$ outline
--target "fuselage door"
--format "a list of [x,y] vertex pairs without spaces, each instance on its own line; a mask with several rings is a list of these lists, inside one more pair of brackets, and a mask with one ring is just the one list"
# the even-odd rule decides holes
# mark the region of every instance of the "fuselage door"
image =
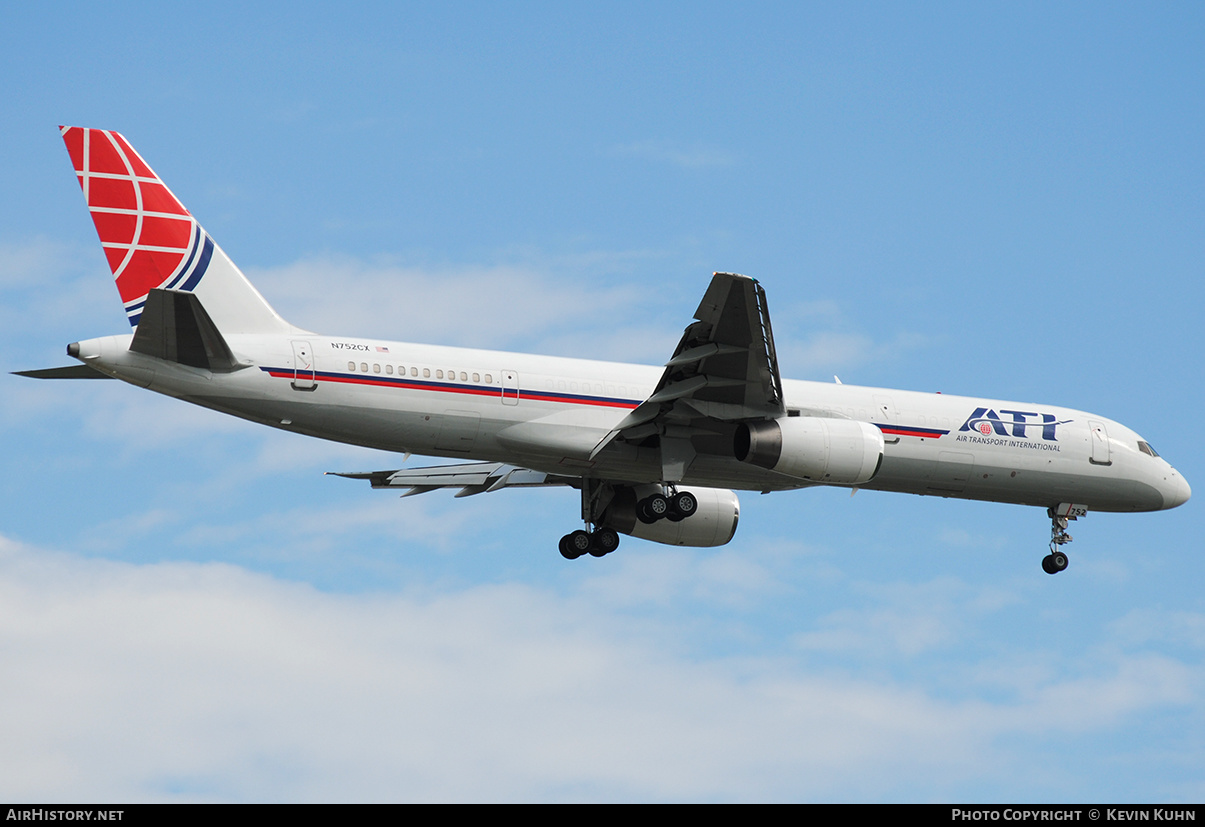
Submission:
[[502,393],[502,403],[508,405],[517,405],[519,398],[519,383],[517,372],[510,370],[502,370],[502,377],[503,386]]
[[[874,422],[884,424],[895,423],[898,419],[898,412],[891,397],[880,395],[875,395],[874,400],[876,407]],[[884,442],[892,444],[899,443],[900,437],[896,435],[885,435]]]
[[899,417],[892,398],[884,395],[875,395],[874,399],[876,406],[876,417],[882,418],[879,421],[890,423],[894,423]]
[[1090,463],[1100,465],[1111,465],[1111,453],[1109,440],[1105,424],[1097,421],[1089,421],[1091,445],[1091,452]]
[[294,375],[292,386],[295,390],[304,391],[312,391],[316,389],[315,376],[315,371],[312,348],[307,341],[292,341],[294,365]]

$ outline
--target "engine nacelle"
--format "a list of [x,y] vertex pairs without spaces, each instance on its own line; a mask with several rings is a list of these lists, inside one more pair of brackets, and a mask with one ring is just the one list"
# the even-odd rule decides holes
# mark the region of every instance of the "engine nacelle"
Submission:
[[679,492],[688,491],[696,497],[698,505],[696,512],[676,522],[669,519],[661,519],[648,525],[637,518],[637,502],[648,494],[662,492],[659,486],[637,486],[617,489],[614,498],[608,506],[601,524],[627,535],[669,545],[700,547],[713,547],[727,544],[734,536],[739,520],[739,501],[736,494],[731,490],[690,487],[678,487]]
[[843,419],[811,417],[784,417],[776,420],[742,423],[735,433],[734,450],[737,459],[799,479],[819,484],[856,485],[868,482],[877,474],[884,455],[884,439],[880,429],[868,422]]

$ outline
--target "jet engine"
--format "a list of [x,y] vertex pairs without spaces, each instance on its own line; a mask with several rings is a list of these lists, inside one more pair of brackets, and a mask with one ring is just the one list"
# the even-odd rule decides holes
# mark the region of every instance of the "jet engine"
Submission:
[[742,423],[737,429],[734,440],[734,452],[737,459],[799,479],[819,484],[856,485],[868,482],[877,474],[884,455],[884,439],[881,431],[871,423],[853,420],[812,417],[786,417],[775,420]]
[[688,516],[677,519],[660,519],[649,524],[638,517],[638,503],[646,494],[662,492],[659,486],[625,487],[616,489],[614,498],[607,507],[600,524],[621,533],[650,541],[671,545],[701,547],[712,547],[727,544],[735,534],[739,519],[739,500],[733,491],[722,489],[677,487],[679,493],[690,491],[697,501],[697,510]]

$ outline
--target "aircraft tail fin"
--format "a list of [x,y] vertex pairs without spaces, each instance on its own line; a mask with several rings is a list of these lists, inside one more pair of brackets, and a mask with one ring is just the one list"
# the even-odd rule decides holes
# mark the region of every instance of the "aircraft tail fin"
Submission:
[[200,298],[217,328],[225,334],[291,332],[297,330],[280,317],[122,135],[109,130],[64,126],[60,129],[131,325],[137,328],[152,289],[190,292]]

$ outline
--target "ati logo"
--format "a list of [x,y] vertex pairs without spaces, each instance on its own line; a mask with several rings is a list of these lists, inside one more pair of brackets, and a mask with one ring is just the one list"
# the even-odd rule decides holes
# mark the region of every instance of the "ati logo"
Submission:
[[1026,431],[1027,427],[1041,427],[1043,440],[1057,441],[1056,426],[1073,421],[1071,420],[1056,421],[1056,417],[1051,414],[1008,410],[1003,410],[999,413],[1011,417],[1009,421],[1003,420],[998,413],[988,408],[978,407],[961,427],[960,432],[975,431],[986,436],[995,435],[1003,437],[1010,436],[1024,438],[1029,436]]

